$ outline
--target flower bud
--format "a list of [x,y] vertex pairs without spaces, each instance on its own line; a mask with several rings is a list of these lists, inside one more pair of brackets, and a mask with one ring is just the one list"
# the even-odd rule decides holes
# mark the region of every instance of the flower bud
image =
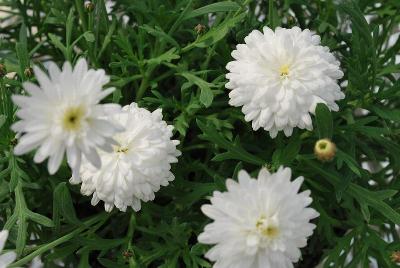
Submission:
[[94,9],[95,5],[90,1],[86,1],[84,4],[85,8],[87,12],[92,12]]
[[400,263],[400,251],[395,251],[391,254],[391,258],[392,262],[396,263]]
[[5,65],[0,63],[0,78],[1,78],[7,74],[7,71]]
[[199,34],[200,34],[204,32],[206,28],[206,26],[201,24],[198,24],[194,29],[198,35]]
[[321,139],[317,141],[314,148],[314,152],[317,158],[321,161],[327,162],[325,161],[330,161],[335,157],[336,153],[336,146],[331,140],[327,139]]
[[24,71],[24,75],[29,78],[32,77],[33,73],[33,69],[30,67],[26,68]]

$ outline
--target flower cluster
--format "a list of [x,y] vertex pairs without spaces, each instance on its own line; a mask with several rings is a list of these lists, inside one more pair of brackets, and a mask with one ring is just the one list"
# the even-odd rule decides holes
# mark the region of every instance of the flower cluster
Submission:
[[[103,89],[110,80],[103,70],[90,70],[85,59],[79,59],[74,68],[67,61],[61,70],[53,63],[48,64],[48,75],[36,66],[34,72],[39,84],[25,83],[24,88],[28,95],[13,95],[13,100],[20,108],[16,115],[21,119],[11,127],[21,136],[14,153],[20,155],[36,149],[34,161],[39,163],[48,158],[48,170],[51,175],[58,171],[66,153],[67,162],[72,171],[70,182],[74,184],[81,183],[81,192],[85,195],[92,195],[92,206],[103,200],[106,211],[111,211],[114,206],[124,212],[129,206],[135,211],[141,210],[141,201],[146,202],[154,199],[157,191],[174,179],[170,164],[177,162],[180,151],[176,149],[180,141],[172,139],[174,128],[163,121],[160,109],[151,112],[133,103],[122,108],[117,104],[101,103],[115,88]],[[338,110],[337,101],[345,97],[336,81],[343,76],[338,62],[328,49],[320,45],[320,37],[307,30],[278,28],[274,31],[265,26],[262,33],[256,30],[245,37],[245,44],[239,44],[232,54],[235,60],[227,64],[230,105],[242,107],[245,121],[252,121],[253,130],[264,128],[273,139],[282,130],[287,137],[291,135],[295,127],[312,130],[312,116],[318,103],[325,103],[333,112]],[[243,170],[239,172],[238,181],[227,179],[227,192],[215,192],[211,198],[211,205],[202,205],[202,212],[213,220],[197,238],[202,243],[216,245],[205,255],[218,267],[225,268],[281,268],[292,267],[301,257],[301,248],[306,246],[308,237],[312,234],[315,227],[310,221],[320,215],[309,206],[312,202],[309,189],[300,193],[303,177],[291,181],[291,169],[280,167],[276,173],[270,173],[263,167],[256,180]],[[317,157],[326,161],[334,157],[336,146],[326,139],[319,142],[315,150]]]
[[22,119],[12,126],[13,130],[22,135],[14,151],[17,156],[38,148],[34,156],[34,161],[39,163],[48,158],[48,172],[53,175],[59,168],[65,153],[72,172],[71,183],[83,182],[82,193],[88,195],[93,194],[92,205],[97,204],[99,200],[104,200],[106,211],[111,211],[114,205],[124,212],[128,206],[132,206],[137,212],[140,208],[140,200],[146,201],[154,199],[154,192],[158,191],[161,185],[167,185],[174,177],[170,170],[170,163],[176,162],[179,151],[175,150],[179,142],[171,139],[173,127],[162,121],[161,109],[152,113],[133,104],[122,109],[118,104],[100,104],[100,101],[113,92],[114,88],[102,89],[110,80],[103,70],[88,69],[87,61],[81,57],[73,69],[67,61],[61,71],[52,61],[48,66],[49,76],[37,67],[33,68],[40,87],[27,81],[23,87],[30,96],[14,95],[13,100],[20,108],[16,115]]

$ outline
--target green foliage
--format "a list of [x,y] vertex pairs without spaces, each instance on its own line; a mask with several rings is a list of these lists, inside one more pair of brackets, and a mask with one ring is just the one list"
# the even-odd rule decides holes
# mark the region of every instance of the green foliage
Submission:
[[[48,267],[58,267],[56,260],[60,260],[70,267],[212,267],[203,256],[209,247],[198,243],[196,238],[208,220],[199,210],[214,190],[225,190],[225,178],[234,177],[241,168],[256,172],[264,165],[273,171],[282,165],[292,167],[295,176],[305,176],[304,189],[310,189],[320,217],[315,221],[317,228],[303,252],[303,258],[295,267],[312,267],[324,261],[324,267],[368,267],[373,258],[381,268],[394,266],[389,255],[395,250],[400,250],[399,226],[400,222],[400,184],[398,177],[400,170],[400,101],[399,62],[400,38],[388,47],[388,42],[400,23],[400,2],[396,0],[321,1],[283,0],[276,1],[146,0],[117,0],[111,12],[107,11],[105,0],[94,0],[94,11],[87,11],[82,0],[29,1],[1,0],[0,11],[6,15],[0,19],[0,61],[13,76],[0,78],[0,226],[11,231],[6,248],[16,250],[19,259],[14,267],[27,265],[38,254]],[[10,95],[22,92],[23,81],[36,81],[25,70],[30,67],[43,64],[50,59],[61,65],[66,60],[73,62],[82,56],[87,58],[93,68],[103,68],[112,77],[110,85],[118,88],[109,100],[125,105],[134,101],[151,110],[161,107],[165,119],[175,126],[175,137],[181,141],[180,149],[183,154],[173,168],[176,179],[157,193],[155,202],[144,203],[141,212],[104,212],[101,205],[91,207],[90,198],[80,195],[78,187],[68,184],[70,173],[65,163],[55,176],[49,176],[46,167],[32,162],[32,155],[17,157],[12,154],[17,139],[10,128],[16,117]],[[296,129],[289,139],[281,133],[274,140],[263,130],[253,131],[239,109],[228,106],[228,91],[225,87],[226,64],[232,60],[230,53],[250,31],[266,26],[299,27],[314,30],[322,37],[322,43],[330,48],[340,60],[345,76],[340,84],[347,97],[339,103],[340,111],[332,112],[323,104],[318,104],[314,118],[314,131]],[[321,138],[330,138],[338,147],[336,158],[328,163],[318,162],[313,154],[314,143]]]

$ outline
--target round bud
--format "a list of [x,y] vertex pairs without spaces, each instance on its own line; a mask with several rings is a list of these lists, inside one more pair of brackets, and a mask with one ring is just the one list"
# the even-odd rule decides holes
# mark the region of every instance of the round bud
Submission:
[[33,69],[30,67],[26,68],[24,71],[24,75],[29,78],[32,77],[33,73]]
[[317,141],[314,148],[314,152],[317,158],[321,161],[327,162],[325,161],[330,161],[335,157],[336,153],[336,146],[331,140],[327,139],[321,139]]
[[201,24],[198,24],[194,29],[198,35],[199,34],[200,34],[204,32],[206,28],[206,26]]
[[391,260],[395,263],[400,263],[400,251],[394,251],[391,255]]
[[90,1],[86,1],[84,4],[85,8],[87,12],[92,12],[94,9],[95,5]]

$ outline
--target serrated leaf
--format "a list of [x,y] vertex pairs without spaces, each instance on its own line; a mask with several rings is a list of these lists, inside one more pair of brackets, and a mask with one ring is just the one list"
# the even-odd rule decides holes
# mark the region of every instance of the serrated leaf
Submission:
[[205,135],[204,134],[204,138],[223,148],[229,151],[229,154],[225,154],[233,159],[242,160],[242,161],[258,165],[264,165],[266,161],[265,161],[243,149],[239,144],[234,144],[222,137],[214,127],[210,125],[207,125],[199,120],[196,121],[198,125]]
[[190,82],[196,85],[200,88],[201,92],[200,93],[200,101],[205,107],[209,107],[212,103],[214,97],[211,88],[213,85],[194,75],[190,73],[186,72],[179,74],[184,77]]
[[176,53],[176,48],[171,48],[171,49],[156,57],[145,61],[145,63],[151,66],[158,65],[159,65],[164,62],[168,62],[168,63],[175,59],[179,59],[181,57],[177,54]]

